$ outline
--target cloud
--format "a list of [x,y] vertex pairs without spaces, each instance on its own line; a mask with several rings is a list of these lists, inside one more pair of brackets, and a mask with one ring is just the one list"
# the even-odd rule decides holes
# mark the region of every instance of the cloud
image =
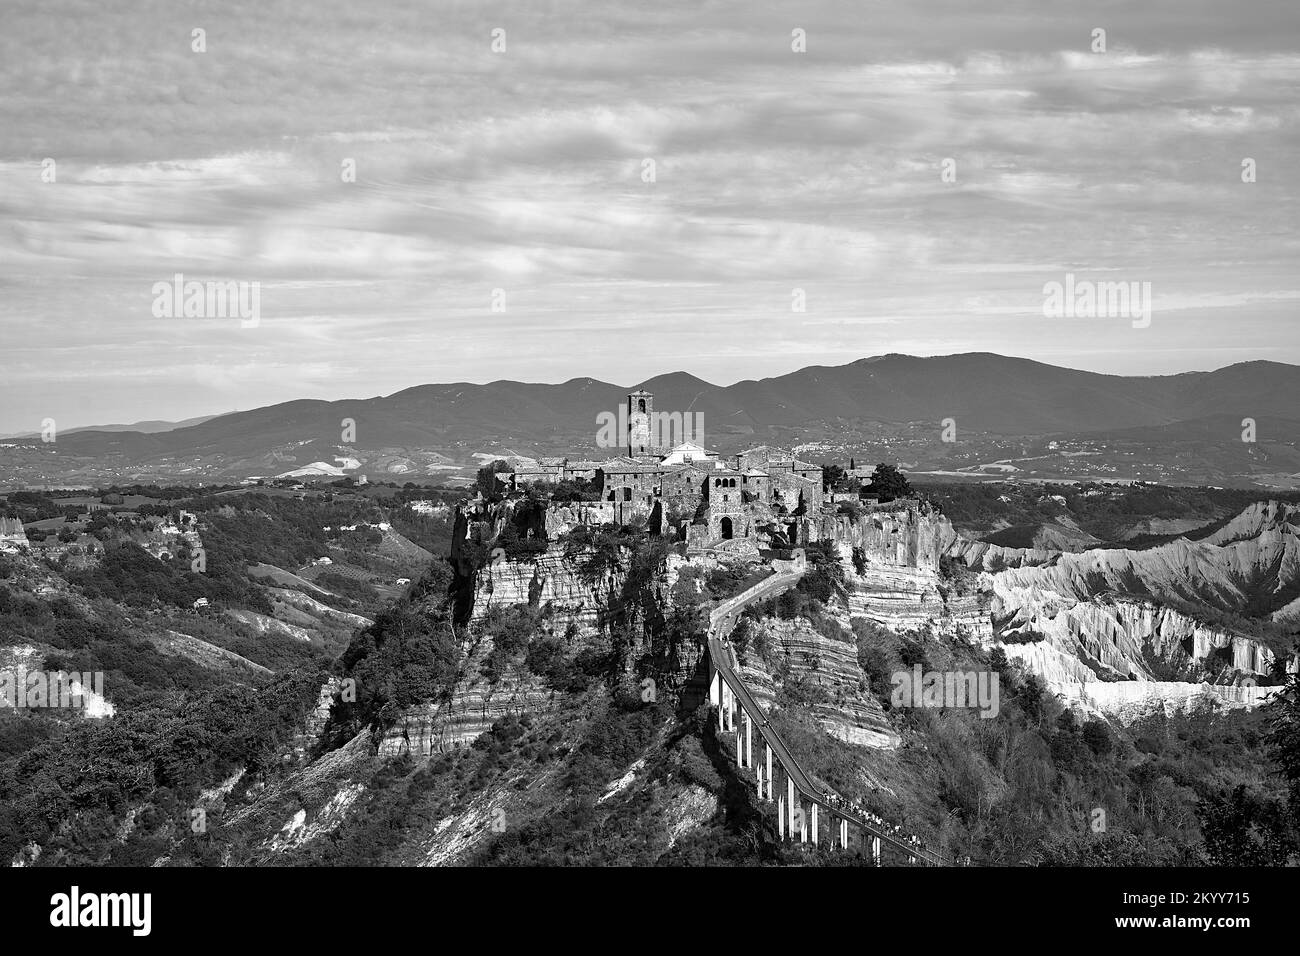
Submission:
[[[943,0],[920,17],[906,0],[873,3],[870,15],[830,0],[799,5],[603,4],[599,16],[574,4],[313,3],[310,17],[289,4],[136,2],[124,11],[86,0],[11,3],[0,45],[0,129],[0,231],[3,430],[23,427],[40,408],[60,405],[60,378],[95,391],[105,419],[164,417],[148,384],[167,378],[177,417],[305,395],[374,394],[437,379],[596,377],[629,382],[681,367],[721,382],[788,370],[793,360],[844,361],[879,351],[950,352],[969,347],[1114,367],[1167,366],[1179,347],[1243,347],[1239,330],[1252,329],[1257,353],[1300,362],[1300,337],[1282,299],[1296,266],[1296,189],[1288,170],[1297,148],[1300,56],[1293,43],[1295,13],[1262,0],[1239,3],[1229,16],[1212,0],[1105,3],[1083,11],[1065,0],[998,4]],[[1158,295],[1201,319],[1119,345],[1032,320],[1045,271],[1158,276]],[[195,278],[262,282],[264,322],[255,330],[153,319],[148,290],[177,271]],[[1093,27],[1107,29],[1107,53],[1090,51]],[[1258,161],[1257,182],[1241,182],[1242,158]],[[805,289],[808,313],[791,313],[792,289]],[[507,30],[507,52],[491,52],[492,28]],[[807,53],[791,52],[793,28],[807,30]],[[206,29],[207,53],[191,50],[193,28]],[[506,290],[507,312],[489,309],[496,288]],[[43,159],[56,161],[57,181],[42,182]]]

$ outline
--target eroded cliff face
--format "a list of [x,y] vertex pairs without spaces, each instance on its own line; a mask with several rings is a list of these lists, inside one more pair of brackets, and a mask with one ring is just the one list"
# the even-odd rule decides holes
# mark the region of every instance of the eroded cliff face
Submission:
[[1231,686],[1165,681],[1130,681],[1101,683],[1096,681],[1085,683],[1048,683],[1048,687],[1061,696],[1065,703],[1075,709],[1115,719],[1126,726],[1140,719],[1160,714],[1169,717],[1221,712],[1259,706],[1281,691],[1282,687]]
[[[485,665],[494,648],[492,639],[477,629],[493,609],[524,605],[539,611],[541,635],[563,640],[567,654],[610,647],[609,630],[624,594],[628,574],[627,557],[593,578],[584,573],[584,562],[592,556],[583,550],[567,555],[561,546],[552,545],[546,552],[522,559],[498,558],[478,570],[473,590],[473,603],[460,678],[448,700],[429,701],[407,711],[386,731],[379,744],[380,754],[393,755],[408,752],[419,757],[469,744],[496,721],[511,714],[550,714],[564,703],[565,695],[551,687],[521,661],[510,662],[491,675]],[[656,683],[670,691],[686,685],[705,651],[702,643],[673,648],[664,661],[666,671]],[[649,585],[651,601],[666,614],[672,610],[672,593],[685,559],[670,554],[663,571]],[[643,636],[630,650],[633,660],[650,650]],[[644,624],[635,613],[630,619],[637,625]]]
[[363,731],[345,745],[298,766],[285,776],[275,778],[268,784],[257,783],[246,789],[235,787],[240,779],[235,778],[205,794],[207,807],[225,807],[223,825],[265,835],[253,850],[256,857],[267,859],[331,833],[341,824],[367,789],[360,781],[368,778],[376,767],[369,731]]
[[845,516],[823,519],[816,529],[821,538],[833,542],[843,571],[848,592],[847,619],[863,618],[896,631],[930,630],[937,635],[963,635],[976,640],[991,640],[990,595],[973,581],[963,583],[943,576],[938,568],[953,528],[943,515],[921,507],[891,511],[874,511],[853,519]]
[[961,634],[975,640],[989,640],[992,636],[989,595],[975,588],[960,594],[955,585],[931,570],[874,564],[869,560],[860,574],[849,559],[847,563],[845,577],[848,588],[848,612],[850,618],[864,618],[892,630],[903,632],[930,629],[935,635],[950,636]]
[[[1208,696],[1234,706],[1234,692],[1221,687],[1269,674],[1274,654],[1260,642],[1198,621],[1160,599],[1206,600],[1213,607],[1242,607],[1261,582],[1276,581],[1280,596],[1300,572],[1300,545],[1295,511],[1272,503],[1249,509],[1203,542],[1178,541],[1149,550],[1098,549],[1076,554],[1045,549],[1009,549],[963,539],[943,515],[924,506],[883,507],[858,516],[820,515],[804,519],[807,540],[832,542],[844,572],[847,596],[825,610],[847,629],[859,618],[901,632],[928,630],[934,637],[960,636],[987,644],[1003,643],[1009,657],[1020,659],[1064,696],[1092,708],[1128,714],[1151,708],[1204,706]],[[581,557],[554,545],[531,559],[493,559],[476,574],[466,602],[470,621],[479,622],[496,607],[527,605],[545,612],[550,632],[583,642],[607,641],[611,610],[619,606],[628,569],[618,566],[593,579],[583,574]],[[450,702],[433,703],[405,716],[380,744],[383,752],[427,753],[470,741],[503,715],[554,708],[558,698],[522,666],[507,668],[489,684],[480,667],[492,647],[487,644],[467,649],[465,675]],[[860,680],[855,648],[783,622],[771,622],[775,641],[795,680],[817,683],[829,697],[816,713],[829,731],[849,741],[887,747],[889,730],[868,694],[855,697]],[[466,543],[491,543],[511,514],[490,510],[461,517],[458,536]],[[667,614],[683,558],[673,554],[653,584],[656,601]],[[600,518],[570,509],[537,525],[542,531]],[[774,675],[764,665],[754,665],[755,691],[772,699]],[[1149,684],[1143,691],[1107,691],[1090,685],[1120,681]],[[940,571],[942,557],[954,558],[970,571]],[[804,661],[823,663],[824,674],[804,673]],[[683,682],[698,652],[681,661]],[[1279,596],[1276,617],[1292,610]],[[1188,692],[1208,681],[1211,691]]]
[[[1150,712],[1183,713],[1206,707],[1252,706],[1268,694],[1234,686],[1258,680],[1273,671],[1275,654],[1267,645],[1227,628],[1207,624],[1179,608],[1190,605],[1237,614],[1264,609],[1264,619],[1285,623],[1295,602],[1286,603],[1300,579],[1300,542],[1296,508],[1276,502],[1259,502],[1201,541],[1182,539],[1148,550],[1096,549],[1077,554],[999,548],[945,536],[944,552],[982,570],[979,584],[990,593],[996,640],[1002,640],[1008,656],[1022,661],[1066,699],[1083,708],[1108,713],[1126,720]],[[1298,661],[1292,655],[1286,668],[1294,672]],[[1122,689],[1111,686],[1114,681],[1133,685]]]
[[923,507],[890,509],[886,506],[879,510],[873,510],[855,518],[844,515],[824,516],[813,522],[815,539],[832,542],[850,548],[858,547],[875,562],[884,565],[937,571],[942,548],[942,534],[947,521],[939,514]]
[[525,605],[536,607],[550,606],[557,620],[566,625],[571,623],[588,636],[602,626],[602,612],[612,606],[626,581],[626,567],[619,566],[595,578],[585,578],[579,565],[581,556],[567,556],[559,547],[553,547],[531,559],[499,559],[491,561],[478,572],[474,587],[471,620],[480,622],[492,608]]
[[1176,610],[1149,602],[1106,597],[1085,601],[1039,592],[1024,593],[999,579],[995,579],[996,606],[1007,614],[1000,622],[999,637],[1011,647],[1043,677],[1055,681],[1130,680],[1170,680],[1231,682],[1234,674],[1260,676],[1269,674],[1275,655],[1259,642],[1206,625]]
[[[962,634],[989,645],[1003,642],[1008,656],[1023,661],[1058,693],[1081,706],[1123,717],[1165,708],[1178,713],[1199,707],[1251,706],[1258,695],[1238,694],[1231,685],[1264,677],[1271,671],[1275,654],[1261,642],[1206,623],[1161,602],[1161,598],[1239,610],[1257,601],[1260,588],[1279,594],[1271,619],[1284,623],[1297,613],[1300,599],[1284,602],[1300,573],[1300,511],[1274,502],[1256,504],[1200,543],[1183,540],[1149,550],[1097,549],[1076,554],[1045,548],[1012,549],[964,539],[943,515],[918,509],[822,519],[817,532],[836,544],[849,592],[846,625],[860,617],[897,631],[929,629],[937,635]],[[939,557],[950,557],[978,574],[938,575]],[[1097,685],[1118,681],[1141,683],[1142,690],[1107,690]]]
[[[770,712],[782,688],[807,702],[815,718],[826,732],[846,742],[862,746],[888,748],[897,746],[901,740],[892,729],[879,703],[870,692],[866,678],[858,664],[856,645],[827,638],[802,620],[794,621],[767,618],[754,626],[755,633],[749,650],[740,655],[740,676],[763,709]],[[767,643],[771,649],[765,661],[753,648],[760,643]]]
[[509,715],[552,713],[561,703],[561,696],[522,664],[509,664],[495,681],[483,672],[483,665],[492,649],[492,641],[486,638],[478,641],[467,650],[462,679],[458,681],[450,698],[444,701],[429,701],[408,710],[385,732],[378,745],[379,755],[390,756],[408,753],[414,756],[425,756],[469,744],[498,720]]

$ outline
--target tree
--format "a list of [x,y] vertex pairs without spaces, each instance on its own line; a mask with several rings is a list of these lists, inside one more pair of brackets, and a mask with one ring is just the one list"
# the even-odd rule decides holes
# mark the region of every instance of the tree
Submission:
[[896,466],[884,463],[880,463],[876,468],[871,480],[866,489],[865,494],[869,497],[875,497],[882,502],[887,502],[902,498],[911,497],[913,491],[907,479]]
[[1295,834],[1287,819],[1285,804],[1262,793],[1249,791],[1244,784],[1236,786],[1230,797],[1213,796],[1200,802],[1198,813],[1208,856],[1213,866],[1284,866],[1295,849]]
[[825,490],[829,490],[834,488],[844,480],[846,473],[844,469],[837,464],[828,464],[823,466],[823,482]]
[[1278,773],[1285,781],[1288,789],[1290,809],[1296,820],[1300,823],[1300,674],[1291,674],[1284,689],[1267,704],[1265,709],[1268,714],[1268,729],[1266,741],[1270,757]]
[[496,474],[511,471],[509,464],[503,460],[497,459],[490,464],[479,469],[477,475],[477,487],[484,500],[490,500],[498,496],[496,488],[497,484]]
[[1091,719],[1083,724],[1082,731],[1083,741],[1093,753],[1100,756],[1111,753],[1113,747],[1113,742],[1108,727],[1104,721],[1096,719]]

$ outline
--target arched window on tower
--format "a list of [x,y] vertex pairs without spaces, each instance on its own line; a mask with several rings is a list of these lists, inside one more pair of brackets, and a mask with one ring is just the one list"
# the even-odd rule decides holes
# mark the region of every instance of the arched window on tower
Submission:
[[646,403],[644,399],[638,399],[638,410],[641,414],[646,412]]

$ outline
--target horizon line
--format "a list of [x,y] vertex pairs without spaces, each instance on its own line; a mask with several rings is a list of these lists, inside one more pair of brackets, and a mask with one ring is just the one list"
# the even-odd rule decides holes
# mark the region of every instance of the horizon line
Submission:
[[[1250,359],[1229,363],[1212,368],[1194,368],[1172,373],[1126,375],[1052,363],[1028,357],[984,350],[927,355],[898,352],[891,352],[862,356],[837,365],[821,364],[803,365],[778,374],[757,378],[741,378],[725,385],[712,382],[681,368],[656,374],[628,385],[622,385],[589,376],[574,376],[558,381],[529,381],[501,378],[484,381],[461,380],[442,382],[425,382],[400,388],[392,392],[364,397],[301,398],[215,413],[186,416],[181,422],[201,418],[207,421],[255,410],[282,406],[300,402],[320,402],[328,404],[339,402],[384,399],[420,388],[461,385],[477,387],[505,384],[536,386],[560,386],[576,382],[587,382],[623,389],[636,390],[658,379],[679,375],[686,375],[709,387],[725,389],[747,382],[764,382],[816,368],[837,369],[860,363],[879,361],[891,358],[926,360],[959,358],[970,356],[988,356],[1106,377],[1129,379],[1160,379],[1195,374],[1209,374],[1242,365],[1267,364],[1300,368],[1298,364],[1268,359]],[[95,431],[116,426],[115,431],[125,434],[133,433],[130,429],[120,427],[167,419],[153,418],[130,423],[107,423],[76,425],[60,430],[65,433],[76,431]],[[1,435],[0,440],[26,438],[39,435],[39,430]],[[178,429],[161,429],[158,434]]]

